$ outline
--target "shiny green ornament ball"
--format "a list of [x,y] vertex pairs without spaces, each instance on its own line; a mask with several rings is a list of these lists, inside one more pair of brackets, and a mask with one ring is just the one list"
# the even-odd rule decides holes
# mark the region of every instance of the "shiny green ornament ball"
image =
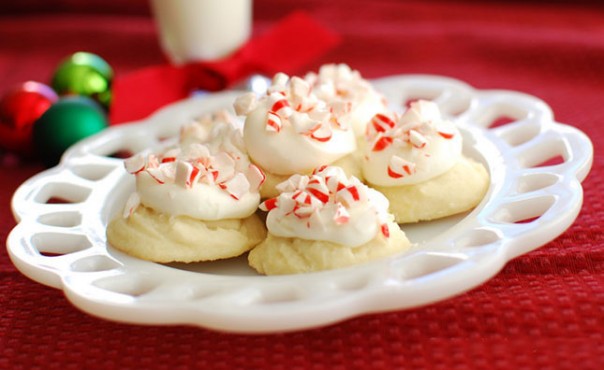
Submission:
[[64,97],[54,104],[34,123],[32,135],[35,151],[44,164],[50,167],[57,164],[65,150],[77,142],[102,130],[108,125],[105,113],[97,103],[89,98],[77,96]]
[[52,80],[51,85],[56,92],[60,95],[77,95],[89,97],[97,101],[106,109],[109,107],[111,100],[111,86],[113,78],[113,71],[110,65],[103,59],[96,54],[85,52],[76,52],[61,62],[54,74]]

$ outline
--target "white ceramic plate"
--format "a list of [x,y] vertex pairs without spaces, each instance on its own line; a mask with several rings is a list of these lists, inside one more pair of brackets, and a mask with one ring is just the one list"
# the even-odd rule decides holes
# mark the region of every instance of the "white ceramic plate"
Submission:
[[[582,181],[591,167],[593,148],[588,138],[575,128],[555,122],[550,108],[535,97],[508,91],[478,91],[459,81],[437,76],[405,75],[375,80],[375,84],[396,108],[409,99],[426,98],[436,101],[444,112],[458,123],[464,137],[466,154],[483,162],[488,168],[491,178],[490,189],[481,204],[470,213],[437,221],[402,227],[416,246],[408,253],[355,267],[317,273],[269,277],[256,275],[247,265],[245,257],[213,263],[161,265],[129,257],[108,246],[104,232],[108,221],[119,213],[127,196],[134,188],[133,177],[126,174],[121,160],[113,155],[123,151],[136,152],[157,145],[164,139],[177,135],[179,126],[201,113],[231,106],[238,92],[225,92],[189,99],[164,108],[145,121],[111,128],[76,145],[65,154],[60,165],[28,180],[14,193],[13,210],[18,223],[7,240],[8,250],[14,264],[25,275],[41,283],[63,290],[73,304],[90,314],[121,322],[155,324],[190,324],[229,332],[258,333],[298,330],[324,325],[366,313],[410,308],[449,298],[479,285],[494,275],[511,259],[545,244],[560,235],[575,219],[582,205]],[[508,124],[489,127],[502,116],[508,117]]]

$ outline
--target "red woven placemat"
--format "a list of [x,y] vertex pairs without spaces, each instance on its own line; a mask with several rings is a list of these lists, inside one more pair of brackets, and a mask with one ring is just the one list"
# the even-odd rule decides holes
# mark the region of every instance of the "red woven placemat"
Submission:
[[[256,31],[261,31],[296,7],[308,10],[315,18],[328,24],[345,38],[342,45],[306,68],[313,69],[326,62],[347,62],[368,77],[405,73],[426,73],[453,76],[482,89],[501,88],[522,91],[541,98],[552,107],[558,120],[578,127],[590,136],[596,149],[593,170],[584,183],[585,205],[575,224],[555,241],[508,264],[497,276],[477,289],[449,300],[418,309],[364,316],[324,328],[288,334],[253,336],[224,334],[191,327],[140,326],[112,323],[86,315],[70,305],[61,292],[30,281],[14,269],[5,251],[0,253],[0,368],[84,368],[339,369],[362,368],[393,369],[604,369],[604,209],[602,201],[604,175],[602,154],[604,111],[604,9],[596,4],[588,5],[505,2],[486,2],[310,1],[306,2],[255,0]],[[151,19],[145,17],[112,15],[23,15],[18,17],[0,16],[0,87],[28,79],[47,80],[59,59],[76,50],[89,50],[105,57],[119,73],[162,62]],[[20,183],[43,168],[32,162],[17,163],[4,155],[0,185],[0,232],[4,240],[14,224],[9,208],[9,198]]]

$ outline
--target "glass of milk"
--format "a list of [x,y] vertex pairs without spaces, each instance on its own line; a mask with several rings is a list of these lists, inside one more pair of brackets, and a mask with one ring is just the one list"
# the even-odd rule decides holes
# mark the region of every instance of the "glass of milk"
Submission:
[[221,59],[231,54],[241,47],[250,37],[252,22],[252,0],[151,0],[151,4],[157,25],[161,46],[173,64],[181,64],[193,61],[205,61]]

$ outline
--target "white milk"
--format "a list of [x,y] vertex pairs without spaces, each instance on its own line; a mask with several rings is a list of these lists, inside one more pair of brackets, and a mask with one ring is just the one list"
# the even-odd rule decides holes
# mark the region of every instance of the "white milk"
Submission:
[[161,46],[173,63],[180,64],[192,61],[220,59],[229,55],[245,43],[250,36],[252,19],[252,0],[151,0],[152,8],[157,23]]

